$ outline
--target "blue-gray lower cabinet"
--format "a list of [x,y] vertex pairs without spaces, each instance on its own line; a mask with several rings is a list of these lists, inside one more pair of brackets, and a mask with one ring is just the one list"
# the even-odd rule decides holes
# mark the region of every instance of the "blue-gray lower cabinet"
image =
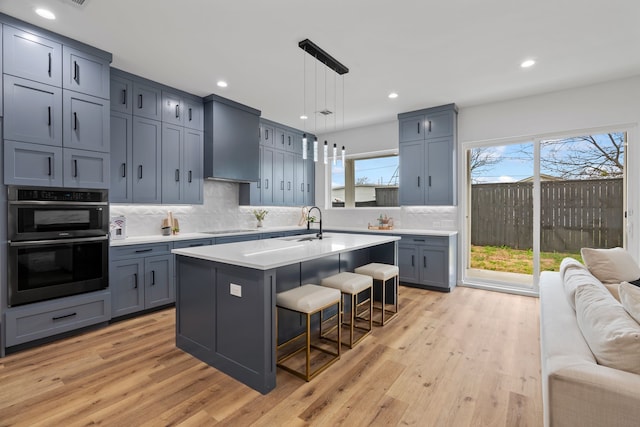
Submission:
[[111,248],[110,275],[110,286],[112,293],[112,316],[117,317],[156,307],[167,305],[175,302],[174,261],[170,251],[172,247],[172,243],[159,243],[161,244],[135,245]]
[[457,236],[438,236],[402,235],[402,239],[398,244],[398,264],[400,272],[400,279],[402,283],[435,290],[451,291],[456,285],[456,266]]
[[221,244],[238,242],[245,241],[256,240],[260,239],[260,234],[243,234],[245,235],[224,236],[215,238],[215,244]]
[[63,148],[49,145],[27,143],[5,140],[4,143],[4,185],[11,185],[42,186],[50,186],[61,187],[63,184]]
[[94,292],[16,307],[7,308],[5,312],[5,346],[9,347],[30,342],[39,339],[47,338],[55,335],[88,326],[109,321],[111,317],[111,297],[109,289],[104,291]]

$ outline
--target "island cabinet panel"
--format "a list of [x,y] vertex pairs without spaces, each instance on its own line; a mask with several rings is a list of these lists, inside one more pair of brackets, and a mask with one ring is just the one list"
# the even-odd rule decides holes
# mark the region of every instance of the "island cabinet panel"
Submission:
[[403,284],[437,290],[451,291],[456,285],[456,263],[457,241],[456,236],[439,236],[403,235],[401,240],[398,244],[398,264],[400,272],[400,280]]

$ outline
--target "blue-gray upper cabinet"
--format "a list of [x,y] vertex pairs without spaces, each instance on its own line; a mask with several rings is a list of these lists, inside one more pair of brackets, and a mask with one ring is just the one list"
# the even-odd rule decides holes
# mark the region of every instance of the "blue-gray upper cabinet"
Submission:
[[192,129],[202,131],[204,130],[204,108],[203,103],[201,98],[194,98],[186,97],[183,99],[184,109],[184,127]]
[[133,176],[133,201],[139,203],[161,203],[161,121],[151,120],[134,116],[133,121],[133,147],[132,154]]
[[203,204],[203,160],[204,138],[203,132],[185,127],[184,134],[183,167],[184,203]]
[[182,165],[183,161],[184,127],[163,123],[162,128],[162,203],[169,204],[174,204],[181,203],[183,198],[183,190],[182,179],[183,172]]
[[58,146],[62,146],[62,90],[56,87],[11,76],[5,75],[3,84],[4,100],[5,105],[4,112],[4,138],[11,140]]
[[62,87],[62,45],[49,39],[26,32],[5,24],[3,28],[3,73],[58,87]]
[[63,184],[63,159],[62,148],[47,145],[35,144],[4,140],[4,185],[11,185],[42,186],[52,186],[61,187]]
[[399,123],[400,182],[399,191],[400,205],[456,205],[455,176],[455,171],[457,135],[457,109],[454,104],[442,106],[398,115]]
[[110,157],[109,153],[92,152],[92,151],[65,148],[63,151],[63,187],[90,188],[103,188],[108,189],[110,183],[109,172],[109,164]]
[[110,98],[111,110],[123,113],[132,114],[133,110],[133,81],[116,75],[112,75],[110,85]]
[[172,124],[183,126],[184,124],[184,106],[182,98],[180,95],[174,92],[163,90],[162,93],[162,122]]
[[274,205],[274,166],[276,149],[264,146],[263,151],[260,170],[261,172],[261,203],[265,205]]
[[293,206],[294,204],[296,190],[295,181],[295,169],[296,157],[293,153],[285,152],[284,157],[283,172],[283,176],[284,206]]
[[208,178],[229,180],[243,182],[254,182],[259,180],[259,121],[260,111],[215,95],[210,95],[204,99],[205,115],[204,148],[204,177]]
[[294,205],[305,205],[306,185],[305,161],[301,155],[294,155],[294,171],[295,175],[294,180]]
[[133,81],[133,114],[137,116],[157,120],[162,120],[162,104],[161,89],[157,86],[152,85],[145,82]]
[[306,174],[305,183],[306,190],[305,195],[305,199],[303,204],[306,206],[315,206],[315,162],[314,162],[311,154],[305,162],[305,176]]
[[109,61],[95,55],[72,48],[68,46],[63,46],[63,88],[75,91],[105,99],[109,99],[110,95],[110,66]]
[[102,152],[110,152],[109,124],[110,108],[110,101],[102,98],[87,95],[67,90],[63,90],[63,109],[65,118],[65,122],[63,128],[63,146],[66,148],[74,148]]
[[133,203],[132,188],[133,165],[132,167],[133,134],[132,123],[133,119],[132,115],[115,111],[111,111],[110,128],[111,150],[110,173],[111,184],[109,188],[109,200],[113,203]]
[[275,146],[275,127],[261,122],[259,127],[260,131],[260,144],[267,146]]

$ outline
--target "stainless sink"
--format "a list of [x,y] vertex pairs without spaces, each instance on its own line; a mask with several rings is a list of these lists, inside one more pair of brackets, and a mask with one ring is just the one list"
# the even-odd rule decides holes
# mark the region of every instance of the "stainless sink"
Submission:
[[[316,235],[307,235],[303,236],[295,236],[283,239],[283,240],[301,242],[309,241],[320,240]],[[328,235],[327,235],[323,235],[323,240],[332,237]]]

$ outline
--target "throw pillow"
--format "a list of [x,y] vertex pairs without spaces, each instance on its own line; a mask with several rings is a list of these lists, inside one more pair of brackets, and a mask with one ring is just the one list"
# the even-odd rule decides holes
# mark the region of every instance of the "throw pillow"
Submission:
[[613,297],[604,287],[596,286],[581,286],[576,289],[576,318],[581,331],[594,356],[599,364],[613,368],[640,374],[640,326]]
[[638,287],[626,282],[620,284],[619,290],[621,303],[626,311],[640,324],[640,287]]
[[576,266],[570,266],[564,269],[564,273],[562,281],[565,293],[569,303],[574,310],[576,309],[575,294],[578,287],[585,286],[599,286],[605,289],[601,282],[585,268],[580,268]]
[[608,283],[613,284],[625,281],[629,282],[640,278],[640,268],[627,251],[623,248],[617,247],[618,248],[605,249],[581,248],[581,255],[589,271],[597,278],[604,283]]

